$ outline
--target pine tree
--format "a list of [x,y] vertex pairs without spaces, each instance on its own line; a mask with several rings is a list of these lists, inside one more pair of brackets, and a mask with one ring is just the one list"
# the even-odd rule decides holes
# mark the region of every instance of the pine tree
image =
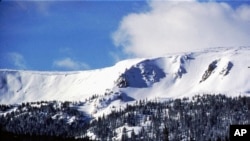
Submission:
[[128,130],[124,127],[122,131],[122,136],[121,141],[128,141],[127,131]]
[[136,136],[134,130],[135,129],[132,129],[131,136],[131,141],[136,141]]
[[168,128],[165,126],[163,130],[163,135],[164,139],[162,140],[166,141],[169,141],[169,135]]

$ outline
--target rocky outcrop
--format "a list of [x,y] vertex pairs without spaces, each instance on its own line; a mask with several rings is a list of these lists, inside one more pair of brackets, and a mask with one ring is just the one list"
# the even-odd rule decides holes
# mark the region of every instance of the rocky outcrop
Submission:
[[204,81],[208,78],[209,78],[209,77],[215,69],[217,66],[217,62],[219,61],[216,60],[211,63],[209,65],[207,69],[203,75],[201,81],[200,79],[200,83]]
[[115,85],[121,88],[130,87],[141,88],[150,86],[154,84],[155,83],[160,81],[160,79],[165,77],[165,74],[161,68],[154,63],[154,60],[145,60],[133,66],[129,69],[126,69],[124,73],[121,74],[115,83],[117,84]]

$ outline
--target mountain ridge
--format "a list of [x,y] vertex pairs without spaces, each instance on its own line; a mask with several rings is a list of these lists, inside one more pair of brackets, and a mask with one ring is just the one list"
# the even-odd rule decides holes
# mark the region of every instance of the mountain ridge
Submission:
[[184,53],[168,54],[161,57],[132,59],[119,62],[113,66],[101,69],[83,71],[61,72],[51,72],[19,70],[0,69],[0,103],[6,104],[10,104],[34,101],[49,100],[74,101],[83,100],[96,94],[103,95],[111,91],[125,94],[126,96],[136,100],[148,98],[151,99],[158,97],[163,98],[174,98],[192,96],[196,94],[210,93],[214,94],[219,93],[224,93],[230,96],[246,95],[249,96],[250,92],[250,72],[249,68],[250,56],[250,47],[236,47],[232,48],[214,48],[192,52]]

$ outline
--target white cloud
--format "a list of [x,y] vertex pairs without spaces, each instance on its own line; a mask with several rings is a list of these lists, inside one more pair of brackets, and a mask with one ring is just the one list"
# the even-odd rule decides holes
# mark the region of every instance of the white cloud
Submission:
[[220,46],[246,46],[250,45],[249,36],[250,38],[250,6],[245,5],[234,9],[225,3],[205,2],[201,3],[195,1],[189,2],[152,1],[148,3],[151,9],[149,11],[141,13],[132,13],[125,17],[123,19],[117,31],[113,35],[113,40],[115,45],[123,48],[124,53],[140,57],[159,56],[168,53],[189,51],[196,49]]
[[90,66],[88,64],[81,62],[76,61],[68,57],[69,58],[66,58],[54,61],[53,63],[53,67],[54,66],[58,68],[69,70],[79,70],[86,69],[90,69]]
[[27,68],[25,60],[23,56],[22,55],[22,54],[15,52],[11,52],[7,54],[8,59],[12,65],[18,69],[26,69]]

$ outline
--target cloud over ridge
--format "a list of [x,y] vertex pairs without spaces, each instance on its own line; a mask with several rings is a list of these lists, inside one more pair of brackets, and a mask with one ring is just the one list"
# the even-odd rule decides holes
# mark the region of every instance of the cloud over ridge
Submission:
[[68,57],[58,60],[56,60],[53,62],[53,66],[59,68],[67,70],[79,70],[90,69],[90,66],[87,64],[83,62],[79,62],[72,59]]
[[27,67],[26,62],[22,54],[21,54],[17,52],[10,52],[8,53],[7,54],[7,58],[9,61],[13,66],[18,68],[19,69],[26,69]]
[[123,48],[124,53],[138,57],[143,57],[160,56],[169,53],[190,51],[196,49],[221,46],[250,46],[250,5],[243,5],[236,8],[233,8],[229,5],[225,3],[211,2],[203,2],[191,1],[187,2],[161,1],[149,1],[150,11],[139,13],[132,13],[123,18],[119,27],[114,33],[112,37],[115,45]]

